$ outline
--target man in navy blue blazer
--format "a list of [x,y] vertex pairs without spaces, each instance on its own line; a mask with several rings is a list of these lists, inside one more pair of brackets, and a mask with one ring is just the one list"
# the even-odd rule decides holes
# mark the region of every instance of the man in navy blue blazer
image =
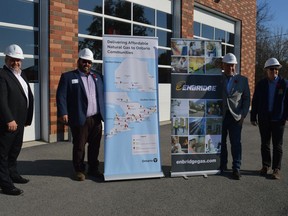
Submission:
[[[267,76],[259,81],[256,85],[252,101],[252,105],[250,118],[251,124],[255,126],[259,125],[259,130],[261,138],[261,145],[262,167],[260,171],[260,175],[266,176],[271,166],[273,170],[272,179],[280,179],[280,173],[283,151],[282,147],[283,143],[283,138],[286,121],[288,117],[288,81],[279,75],[279,70],[282,66],[276,58],[269,58],[265,63],[264,69],[267,75]],[[273,150],[271,152],[270,145],[272,139]]]
[[62,74],[59,82],[56,96],[57,102],[57,114],[60,121],[65,124],[69,125],[72,133],[73,141],[73,164],[75,172],[75,179],[79,181],[85,180],[86,176],[86,169],[84,161],[85,155],[85,146],[88,142],[88,175],[91,176],[103,179],[103,174],[99,172],[99,162],[98,158],[101,138],[102,136],[102,121],[104,121],[104,89],[103,78],[101,74],[91,72],[92,61],[94,60],[92,51],[88,47],[79,52],[77,64],[78,68],[75,70],[67,72]]
[[232,162],[232,178],[236,180],[240,180],[241,175],[240,170],[242,158],[242,151],[241,134],[242,130],[243,122],[249,111],[250,103],[250,91],[247,77],[235,73],[236,68],[237,60],[235,55],[231,53],[227,53],[223,58],[223,70],[224,68],[223,77],[223,111],[222,137],[221,144],[221,171],[227,170],[228,155],[227,144],[227,137],[229,136],[231,146]]

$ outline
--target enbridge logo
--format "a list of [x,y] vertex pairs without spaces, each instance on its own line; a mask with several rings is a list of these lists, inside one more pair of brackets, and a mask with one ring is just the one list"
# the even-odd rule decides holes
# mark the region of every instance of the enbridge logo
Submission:
[[216,85],[186,85],[186,82],[184,81],[179,81],[176,85],[176,91],[206,91],[215,92],[217,87]]
[[176,91],[178,91],[182,90],[183,86],[187,83],[184,81],[179,81],[176,85]]

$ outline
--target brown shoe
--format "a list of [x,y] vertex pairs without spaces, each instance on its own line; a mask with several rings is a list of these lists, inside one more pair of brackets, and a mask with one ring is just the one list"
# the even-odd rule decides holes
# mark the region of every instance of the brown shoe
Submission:
[[275,169],[273,170],[272,179],[276,179],[279,180],[280,178],[280,170],[279,169]]
[[75,177],[76,180],[79,181],[84,181],[85,179],[85,174],[82,172],[76,172]]
[[267,175],[269,168],[268,166],[263,166],[261,170],[259,171],[261,176],[263,176]]

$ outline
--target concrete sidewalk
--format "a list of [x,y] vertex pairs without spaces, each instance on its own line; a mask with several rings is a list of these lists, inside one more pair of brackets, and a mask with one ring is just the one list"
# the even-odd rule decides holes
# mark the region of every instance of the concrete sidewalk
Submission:
[[[251,126],[248,117],[244,123],[242,135],[243,150],[242,177],[240,181],[231,180],[229,175],[211,175],[206,178],[199,176],[189,177],[186,181],[183,177],[171,178],[169,174],[171,169],[170,154],[170,125],[160,126],[161,158],[165,178],[118,181],[100,183],[93,179],[89,179],[83,182],[72,181],[73,170],[71,161],[72,143],[64,142],[27,147],[22,150],[19,159],[19,171],[31,181],[25,185],[16,185],[24,191],[24,195],[14,197],[0,194],[0,216],[52,216],[72,216],[77,215],[81,216],[100,215],[184,215],[251,215],[256,216],[275,215],[288,215],[288,128],[285,133],[283,161],[281,173],[283,177],[280,181],[258,176],[258,171],[261,167],[260,146],[260,139],[258,128]],[[103,144],[100,157],[101,164],[103,170]],[[231,157],[229,151],[229,161],[231,165]]]

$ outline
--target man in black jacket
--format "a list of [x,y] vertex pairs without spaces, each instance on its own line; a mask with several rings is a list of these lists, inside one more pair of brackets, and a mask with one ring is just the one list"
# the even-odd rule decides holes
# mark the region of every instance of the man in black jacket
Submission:
[[287,81],[278,75],[279,69],[282,67],[276,58],[271,58],[266,61],[264,68],[267,74],[267,77],[259,81],[256,86],[252,101],[251,118],[251,124],[255,126],[259,125],[259,129],[261,137],[261,145],[262,167],[260,171],[260,175],[267,175],[271,164],[270,141],[272,136],[272,143],[273,147],[272,156],[272,168],[273,170],[272,179],[280,179],[280,175],[281,163],[283,151],[282,152],[283,137],[288,111],[288,98]]
[[12,44],[6,48],[5,55],[5,64],[3,68],[0,72],[0,186],[4,194],[11,195],[19,195],[23,193],[22,189],[15,188],[14,183],[25,184],[30,180],[21,177],[17,170],[17,159],[21,149],[23,141],[24,127],[31,124],[33,113],[33,96],[28,82],[21,70],[21,62],[24,58],[22,49],[16,44]]

